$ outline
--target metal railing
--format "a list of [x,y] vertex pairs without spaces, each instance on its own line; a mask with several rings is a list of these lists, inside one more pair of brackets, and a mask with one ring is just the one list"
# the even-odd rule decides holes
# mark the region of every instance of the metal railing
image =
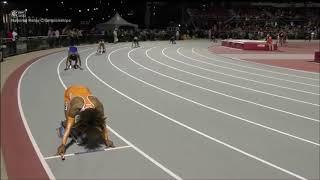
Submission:
[[[76,37],[66,36],[68,35],[62,35],[58,37],[39,36],[25,37],[20,37],[14,41],[12,38],[4,38],[0,39],[0,49],[1,47],[0,55],[0,59],[11,56],[25,53],[35,51],[48,49],[53,48],[66,47],[72,45],[91,44],[98,43],[98,41],[102,39],[106,42],[113,43],[114,39],[112,34],[104,34],[106,35],[98,34],[87,34],[89,35],[84,35]],[[159,31],[155,32],[146,31],[148,32],[143,32],[139,33],[139,40],[143,41],[148,40],[169,40],[170,36],[168,35],[173,33],[164,32]],[[134,35],[131,33],[122,33],[118,32],[118,42],[127,42],[132,41]]]
[[2,59],[6,57],[25,53],[35,51],[48,49],[53,48],[66,47],[71,45],[90,44],[96,43],[101,39],[108,39],[103,35],[91,35],[72,38],[72,37],[64,35],[62,35],[58,37],[38,36],[28,37],[19,37],[18,39],[14,40],[11,38],[4,38],[0,39],[0,49],[1,47],[0,55],[0,59]]
[[[25,37],[19,37],[16,41],[9,38],[4,38],[0,39],[0,60],[6,57],[25,53],[35,51],[48,49],[53,48],[66,47],[72,45],[91,44],[98,43],[99,40],[104,39],[105,42],[113,43],[113,35],[109,34],[104,35],[98,34],[92,34],[88,35],[84,35],[79,37],[72,37],[64,35],[59,36],[58,38],[54,37],[43,36]],[[200,30],[189,32],[189,34],[186,32],[181,32],[179,37],[175,37],[175,33],[176,32],[161,30],[146,30],[136,34],[140,41],[144,41],[148,40],[152,41],[157,40],[169,40],[172,36],[181,40],[188,39],[195,39],[203,38],[208,39],[208,30]],[[228,38],[237,39],[264,39],[267,33],[270,33],[276,39],[278,31],[272,31],[264,32],[263,38],[262,36],[261,38],[257,31],[239,31],[231,30],[229,31],[221,31],[211,32],[215,39],[230,39]],[[130,42],[133,38],[133,33],[118,33],[119,42]],[[289,33],[287,35],[289,39],[306,39],[306,33],[302,31],[301,32]],[[320,39],[320,32],[316,32],[315,36],[311,39]]]

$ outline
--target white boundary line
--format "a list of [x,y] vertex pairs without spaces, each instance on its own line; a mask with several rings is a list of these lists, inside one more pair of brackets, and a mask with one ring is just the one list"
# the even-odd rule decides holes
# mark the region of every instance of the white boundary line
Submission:
[[[202,136],[206,138],[216,142],[225,146],[246,156],[256,160],[270,166],[275,168],[283,172],[291,175],[299,179],[303,180],[307,180],[306,178],[278,166],[269,162],[258,157],[248,153],[240,149],[228,144],[224,142],[214,138],[208,135],[190,127],[180,122],[161,113],[141,103],[130,97],[118,90],[114,88],[101,79],[96,75],[93,73],[92,73],[99,81],[113,90],[119,94],[130,100],[143,107],[167,119],[174,123],[179,125]],[[109,63],[111,61],[110,58],[111,54],[120,50],[122,49],[118,49],[111,52],[108,56]]]
[[[175,179],[180,180],[182,180],[182,178],[176,174],[171,171],[171,170],[167,168],[157,161],[144,152],[139,148],[134,145],[129,141],[127,140],[115,131],[112,128],[108,127],[110,131],[121,139],[129,145],[139,153],[151,162],[157,166],[169,175]],[[91,70],[89,70],[92,74],[93,75],[95,76],[95,74],[93,74]],[[116,90],[114,89],[110,86],[111,89]],[[97,77],[96,77],[97,79],[99,78]]]
[[[134,149],[143,156],[150,161],[160,168],[168,174],[175,179],[180,180],[182,180],[182,178],[177,175],[167,168],[155,160],[140,149],[134,145],[129,141],[127,140],[110,127],[108,125],[107,127],[111,132],[117,136],[131,147]],[[67,88],[62,79],[59,72],[60,64],[62,63],[65,58],[59,62],[57,69],[57,73],[59,77],[60,82],[65,89]],[[87,68],[92,75],[96,77],[99,81],[101,81],[91,70],[88,66],[87,61],[88,63],[88,59],[96,52],[94,52],[87,56],[86,61],[85,63]],[[121,49],[128,48],[126,47],[122,48],[119,49]],[[111,86],[109,87],[114,90]],[[116,51],[119,50],[118,48]],[[118,47],[120,47],[119,45]]]
[[[249,103],[266,108],[277,111],[295,116],[313,121],[318,122],[320,122],[318,119],[316,119],[293,113],[279,109],[264,105],[247,100],[239,98],[229,95],[219,92],[200,86],[184,81],[167,75],[163,74],[159,72],[146,67],[133,60],[130,56],[130,52],[128,56],[131,61],[144,69],[146,69],[150,71],[160,75],[176,81],[204,90],[221,95],[227,97],[238,100],[244,102]],[[145,55],[150,59],[154,61],[156,60],[151,57],[149,56],[147,52],[153,49],[158,47],[153,47],[146,50],[145,51]]]
[[219,67],[232,70],[235,71],[248,74],[252,75],[259,76],[272,79],[276,79],[277,80],[289,82],[299,84],[315,87],[320,87],[319,85],[317,85],[306,83],[299,82],[285,79],[273,77],[265,75],[254,73],[244,71],[228,67],[217,65],[212,63],[206,62],[200,60],[196,60],[191,58],[188,59],[193,59],[191,60],[197,61],[201,63],[210,65]]
[[[174,67],[171,66],[157,61],[154,62],[156,62],[163,65],[176,70],[179,71],[195,76],[212,81],[222,83],[222,84],[226,84],[232,86],[237,87],[248,90],[260,93],[285,99],[293,101],[298,102],[315,106],[320,106],[319,104],[316,104],[304,101],[291,98],[283,96],[270,93],[254,89],[237,85],[223,81],[218,80],[204,76],[193,73]],[[178,61],[170,57],[163,53],[162,54],[169,59],[173,60],[174,61]],[[166,48],[165,48],[161,51],[163,52]]]
[[[24,71],[19,80],[17,92],[18,102],[19,109],[22,120],[28,135],[36,152],[42,165],[46,172],[49,178],[50,179],[54,180],[55,178],[50,168],[46,162],[32,134],[29,126],[26,119],[22,106],[21,101],[21,96],[20,98],[21,92],[21,83],[23,78],[25,74],[29,69],[32,65],[45,59],[45,57],[47,57],[54,54],[49,55],[44,57],[43,57],[37,60],[28,66]],[[91,49],[90,47],[89,49],[81,50],[84,51]],[[61,52],[56,52],[58,53],[53,53],[55,54],[59,53],[63,53]]]
[[[60,75],[60,69],[59,71],[60,66],[63,61],[64,60],[68,57],[64,57],[59,63],[57,68],[57,72],[59,80],[62,85],[65,89],[67,88],[62,79]],[[115,46],[110,46],[106,48],[106,50],[109,49],[120,47],[129,45],[127,44],[121,44],[123,45]],[[79,51],[79,53],[82,52],[84,51]],[[92,49],[96,49],[94,48],[89,48]],[[87,50],[89,50],[88,48]]]
[[[121,72],[134,79],[152,87],[159,90],[171,95],[179,98],[202,107],[206,108],[211,110],[240,120],[257,126],[276,132],[280,134],[288,136],[292,138],[312,144],[318,146],[320,146],[320,144],[317,143],[294,135],[272,128],[268,126],[263,125],[255,122],[253,122],[244,118],[231,114],[218,109],[214,108],[210,106],[205,105],[195,101],[184,97],[174,93],[161,88],[157,86],[144,81],[124,71],[112,63],[113,62],[109,59],[110,64],[120,71]],[[134,50],[134,49],[128,52],[129,53]]]
[[[18,85],[17,94],[18,100],[18,104],[21,118],[23,122],[25,128],[30,139],[34,149],[41,163],[47,174],[49,178],[50,179],[54,180],[55,178],[50,168],[46,162],[35,140],[32,134],[29,126],[26,119],[22,106],[21,101],[21,96],[20,98],[21,93],[20,88],[21,90],[21,83],[23,78],[25,74],[32,65],[44,59],[44,58],[45,57],[41,58],[31,64],[25,69],[23,73],[20,77]],[[47,57],[49,56],[44,56]]]
[[[280,88],[291,90],[299,92],[301,92],[316,95],[320,95],[320,94],[307,91],[301,90],[296,89],[284,86],[277,85],[275,84],[267,83],[250,79],[245,78],[237,76],[234,76],[230,74],[226,74],[221,72],[209,69],[207,69],[211,72],[212,72],[216,73],[221,74],[235,78],[241,79],[254,82],[256,83],[268,85]],[[200,62],[202,63],[211,65],[225,68],[225,67],[217,65],[211,64],[213,63],[208,63],[185,55],[180,52],[180,49],[182,48],[178,48],[177,51],[177,53],[184,57],[194,61]],[[186,64],[188,64],[187,62]]]
[[[211,58],[203,55],[199,53],[194,51],[194,48],[192,48],[192,53],[193,53],[201,57],[203,57],[210,60],[224,63],[246,68],[250,69],[254,69],[256,70],[268,72],[276,74],[280,74],[282,75],[294,77],[303,79],[307,79],[315,81],[319,81],[319,79],[311,78],[302,76],[292,75],[294,74],[289,74],[268,70],[257,68],[246,66],[235,63],[227,62]],[[221,57],[225,58],[229,58],[224,56],[221,55]],[[219,56],[220,56],[220,55],[216,55]]]
[[[78,152],[69,154],[65,154],[64,157],[68,157],[78,155],[90,153],[105,151],[111,151],[123,149],[130,148],[132,147],[130,146],[126,145],[128,146],[121,146],[113,148],[106,148],[92,151]],[[53,159],[61,158],[61,156],[59,155],[55,156],[51,156],[43,158],[46,160]]]
[[[126,143],[134,149],[140,154],[150,161],[151,162],[160,168],[169,175],[175,179],[180,180],[182,180],[182,178],[178,176],[178,175],[174,173],[169,169],[164,166],[154,159],[144,152],[139,148],[137,147],[129,141],[127,140],[119,134],[114,130],[108,126],[107,127],[111,132],[117,136]],[[86,58],[86,66],[89,72],[98,80],[110,88],[118,93],[120,92],[118,91],[108,84],[106,83],[102,80],[94,73],[92,71],[89,67],[88,64],[88,60],[91,54]],[[127,48],[129,47],[125,47],[123,48],[122,48],[115,50],[110,53],[108,57],[114,52],[123,49]]]
[[[63,81],[62,82],[62,77],[61,79],[59,68],[61,64],[67,57],[67,56],[63,58],[59,63],[57,69],[58,77],[60,81],[60,82],[63,86],[65,90],[67,88]],[[95,48],[89,48],[91,49],[87,49],[90,50]],[[84,51],[79,51],[79,53],[82,52]]]
[[[274,68],[284,69],[285,70],[294,71],[302,73],[306,73],[318,75],[319,73],[307,71],[294,69],[282,67],[269,65],[268,64],[264,64],[250,61],[243,60],[238,58],[224,56],[213,52],[211,53],[217,56],[224,57],[224,58],[233,60],[237,61],[241,61],[245,63],[252,64],[256,64],[262,66],[266,66]],[[287,74],[274,71],[270,71],[270,72],[274,72],[275,73],[287,75],[291,76],[295,76],[296,75]],[[297,76],[297,77],[311,79],[315,79],[313,78],[303,77],[301,76]],[[202,54],[196,53],[194,54],[198,54],[200,55]],[[208,57],[206,58],[210,59],[212,58]],[[206,51],[209,51],[207,48]],[[194,49],[196,48],[191,48]],[[252,68],[254,67],[249,67]],[[204,56],[203,54],[202,56]],[[258,67],[257,69],[259,69]],[[268,71],[267,69],[266,71]]]

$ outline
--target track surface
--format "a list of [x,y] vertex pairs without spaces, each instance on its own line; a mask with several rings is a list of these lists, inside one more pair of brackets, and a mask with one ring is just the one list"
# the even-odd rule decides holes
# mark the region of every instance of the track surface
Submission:
[[[58,179],[75,178],[93,179],[97,178],[118,179],[201,179],[205,178],[214,179],[305,179],[319,179],[319,73],[304,72],[225,58],[208,52],[209,43],[204,41],[184,41],[172,46],[166,42],[144,42],[141,48],[132,49],[129,44],[119,44],[110,46],[106,53],[102,55],[95,54],[95,47],[80,48],[84,70],[64,71],[66,52],[49,55],[34,63],[25,71],[20,84],[20,96],[21,108],[36,143],[54,177]],[[65,87],[73,84],[82,84],[88,86],[92,91],[104,104],[111,136],[117,148],[94,152],[83,153],[84,149],[74,144],[68,148],[66,160],[62,161],[54,155],[60,142],[55,131],[63,117],[63,94]]]

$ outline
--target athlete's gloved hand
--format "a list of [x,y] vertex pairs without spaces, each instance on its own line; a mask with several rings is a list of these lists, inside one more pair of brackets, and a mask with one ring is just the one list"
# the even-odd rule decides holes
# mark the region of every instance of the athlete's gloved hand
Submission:
[[112,141],[110,140],[105,140],[105,145],[108,147],[115,147]]
[[66,151],[66,149],[65,145],[62,144],[58,147],[57,151],[57,155],[60,155],[63,159],[64,157],[64,155]]

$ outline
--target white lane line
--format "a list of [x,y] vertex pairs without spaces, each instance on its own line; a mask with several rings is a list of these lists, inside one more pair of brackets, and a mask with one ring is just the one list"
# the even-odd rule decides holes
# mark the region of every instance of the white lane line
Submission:
[[[140,149],[127,140],[110,127],[108,126],[106,127],[114,134],[118,137],[125,142],[139,153],[153,163],[164,171],[168,174],[175,179],[180,180],[182,180],[182,178],[177,175],[167,168],[155,160]],[[86,59],[86,66],[89,72],[94,76],[101,82],[102,81],[99,77],[94,74],[88,66],[88,59],[96,52],[92,52]],[[60,82],[65,89],[67,88],[60,75],[59,69],[61,64],[65,58],[59,62],[57,69],[57,72]],[[117,92],[117,90],[113,89],[114,88],[106,84],[108,86]],[[119,49],[121,49],[128,48],[126,47],[122,48]],[[118,47],[120,47],[119,45]],[[116,49],[115,51],[117,51]],[[114,52],[113,50],[112,52]]]
[[[217,82],[224,84],[225,84],[236,87],[248,90],[260,93],[285,99],[297,102],[311,105],[316,106],[320,106],[319,104],[316,104],[304,101],[291,98],[283,96],[270,93],[254,89],[237,85],[223,81],[218,80],[204,76],[189,72],[166,64],[162,63],[158,61],[154,61],[156,62],[163,65],[176,70],[179,71],[195,76],[212,81]],[[175,59],[170,57],[163,53],[163,52],[166,48],[165,47],[162,51],[162,54],[169,59],[173,60],[174,61],[178,61],[176,60]]]
[[[113,151],[122,149],[131,148],[131,146],[118,146],[120,147],[111,148],[107,148],[95,150],[90,151],[78,152],[69,154],[65,154],[64,157],[68,157],[78,155],[91,153],[104,151],[108,152],[106,151]],[[55,156],[49,156],[44,158],[45,160],[54,159],[61,158],[61,156],[59,155]]]
[[[44,157],[31,132],[30,128],[28,124],[22,107],[21,100],[21,86],[22,80],[27,71],[35,64],[39,62],[44,60],[45,58],[46,57],[53,55],[54,54],[52,54],[49,55],[44,57],[43,57],[29,65],[24,71],[21,76],[19,80],[17,92],[18,101],[18,105],[22,121],[27,132],[28,136],[39,159],[49,178],[49,179],[54,180],[55,180],[55,178],[49,166],[46,162]],[[85,49],[78,52],[81,52],[86,51],[91,49],[93,48],[87,48],[89,49]],[[58,53],[53,53],[55,54],[59,53],[63,53],[61,52],[56,52]]]
[[[176,81],[186,84],[191,86],[196,87],[200,89],[214,93],[227,97],[238,100],[244,102],[249,103],[266,108],[280,112],[288,114],[302,118],[317,122],[320,122],[319,120],[301,115],[286,111],[268,106],[257,103],[243,99],[239,98],[229,95],[219,92],[200,86],[184,81],[167,75],[163,74],[159,72],[146,67],[135,61],[131,58],[130,54],[131,52],[128,55],[129,59],[134,63],[143,68],[160,75]],[[152,50],[153,49],[158,47],[153,47],[146,50],[145,49],[145,54],[149,59],[154,60],[156,60],[149,56],[147,52]],[[139,69],[141,69],[140,67]]]
[[[204,133],[190,127],[180,122],[161,113],[147,106],[132,98],[118,90],[114,88],[110,85],[101,79],[96,75],[92,73],[99,81],[113,90],[119,94],[130,100],[143,107],[167,119],[172,122],[181,126],[202,136],[225,146],[246,156],[256,160],[262,163],[275,168],[283,172],[291,175],[299,179],[303,180],[307,180],[306,178],[299,175],[276,165],[263,159],[246,152],[238,148],[228,144],[224,142],[210,136]],[[109,63],[110,62],[111,62],[110,56],[115,52],[119,51],[120,49],[111,52],[108,56]]]
[[[57,70],[58,77],[60,82],[64,88],[65,89],[67,89],[67,87],[63,81],[60,75],[60,66],[63,61],[67,58],[67,56],[62,59],[61,60],[58,65],[56,70]],[[117,48],[119,47],[128,46],[128,44],[121,44],[123,45],[113,46],[107,47],[106,50],[109,49]],[[79,51],[79,53],[85,51],[90,50],[95,48],[89,48],[91,49],[87,49],[85,50]],[[87,56],[87,58],[92,55],[95,53],[92,53]]]
[[[113,64],[111,60],[109,60],[110,64],[120,71],[121,72],[134,79],[152,87],[159,90],[189,102],[197,105],[220,113],[226,115],[240,120],[257,126],[276,132],[280,134],[285,135],[298,140],[302,141],[318,146],[320,146],[318,143],[302,138],[299,137],[282,131],[260,124],[232,114],[226,112],[200,103],[190,99],[184,97],[174,93],[161,88],[157,86],[144,81],[134,76],[133,76],[125,71],[124,71],[115,65]],[[134,49],[128,52],[128,53],[132,52]]]
[[[49,179],[54,180],[55,180],[55,178],[49,166],[46,162],[43,155],[32,134],[30,128],[28,124],[22,107],[21,100],[21,86],[22,80],[27,71],[35,64],[45,59],[45,57],[49,57],[47,56],[45,56],[34,62],[27,67],[27,69],[25,69],[19,80],[17,92],[18,101],[18,105],[21,117],[25,128],[27,132],[28,136],[31,141],[32,144],[39,159],[49,178]],[[81,50],[83,51],[90,50],[90,47],[89,49]],[[55,54],[60,53],[62,52],[56,52],[58,53],[53,53]],[[51,54],[48,56],[52,55],[54,54]]]
[[[277,80],[289,82],[299,84],[315,87],[320,87],[319,85],[317,85],[306,83],[299,82],[285,79],[273,77],[265,75],[254,73],[249,72],[236,69],[228,67],[217,65],[212,63],[204,62],[206,61],[197,60],[190,58],[188,59],[191,59],[195,61],[197,61],[201,63],[210,65],[223,68],[228,69],[239,72],[248,74],[252,75],[259,76],[272,79],[276,79]],[[180,52],[179,54],[181,54]]]
[[[292,75],[294,74],[289,74],[278,72],[273,71],[264,69],[256,68],[248,66],[242,65],[236,63],[232,63],[228,62],[215,59],[203,55],[194,51],[194,48],[192,48],[192,53],[196,54],[197,55],[205,58],[211,60],[224,63],[246,68],[250,69],[254,69],[256,70],[268,72],[276,74],[280,74],[282,75],[294,77],[298,78],[311,80],[315,81],[319,81],[319,79],[311,78],[302,76]],[[221,57],[225,58],[229,58],[224,56],[221,55]],[[216,55],[219,56],[220,56],[220,55]]]
[[[277,85],[275,84],[267,83],[259,81],[256,81],[254,80],[241,77],[232,75],[209,69],[206,70],[210,70],[208,71],[212,72],[235,78],[241,79],[257,83],[262,84],[263,84],[280,88],[291,90],[299,92],[301,92],[316,95],[320,95],[320,94],[307,91],[301,90],[296,89],[284,86]],[[200,62],[202,63],[225,68],[225,67],[217,65],[215,65],[211,63],[207,63],[207,62],[196,59],[193,58],[185,55],[180,52],[180,49],[182,48],[178,48],[177,51],[177,53],[184,57],[194,61]],[[190,63],[186,63],[187,65]],[[203,69],[205,69],[204,67]]]
[[[151,162],[160,168],[169,175],[175,179],[180,180],[182,180],[182,178],[178,176],[178,175],[174,173],[169,169],[167,168],[163,165],[154,159],[144,152],[139,148],[123,137],[114,130],[108,126],[107,127],[110,131],[121,139],[129,145],[139,153]],[[119,91],[113,88],[113,87],[106,83],[102,80],[89,68],[88,63],[88,58],[91,56],[88,56],[86,60],[86,66],[90,73],[98,80],[107,86],[111,89],[118,93],[122,95]],[[108,55],[108,59],[112,53],[118,51],[122,49],[126,48],[128,47],[124,47],[113,51]]]
[[[275,66],[249,61],[244,60],[237,58],[224,56],[220,54],[212,53],[215,54],[217,56],[219,56],[228,59],[234,60],[237,62],[241,61],[248,64],[256,64],[260,66],[266,66],[274,68],[282,69],[292,71],[300,72],[308,74],[308,73],[311,74],[319,75],[319,73],[312,72],[308,71],[292,69],[283,67]],[[314,80],[318,80],[320,79],[306,77],[302,76],[298,76],[296,75],[283,73],[274,71],[257,68],[247,66],[243,66],[248,68],[255,69],[263,71],[270,72],[278,74],[282,74],[284,75],[296,77],[308,79]],[[192,48],[192,51],[193,53],[203,57],[205,57],[212,60],[219,61],[211,58],[203,55],[193,50],[196,48]],[[236,63],[229,63],[232,64],[236,65]],[[242,66],[242,65],[237,64],[240,66]],[[208,49],[205,50],[208,51]],[[223,62],[225,61],[220,61]]]
[[[63,61],[67,58],[67,56],[65,57],[60,61],[56,70],[57,70],[58,77],[60,82],[66,90],[66,88],[67,88],[62,79],[60,75],[60,66]],[[126,46],[129,44],[122,44],[124,45],[114,46],[108,47],[105,49],[109,49],[125,46]],[[93,48],[89,48],[91,49],[86,49],[88,50],[95,49]],[[78,51],[80,52],[78,53],[82,52],[84,51]],[[83,50],[85,51],[87,50]]]
[[[110,131],[113,133],[129,145],[139,153],[151,162],[157,166],[169,175],[175,179],[180,180],[182,180],[182,178],[160,163],[144,152],[139,148],[134,145],[129,141],[127,140],[115,131],[109,127]],[[93,74],[97,79],[99,78]],[[111,90],[113,87],[110,86]],[[113,90],[115,90],[114,88]],[[91,70],[90,71],[91,73]]]
[[229,47],[225,46],[222,47],[225,48],[234,50],[239,51],[244,51],[242,49],[234,48]]
[[[67,88],[62,79],[60,75],[60,70],[59,69],[61,64],[67,57],[67,56],[62,59],[61,60],[59,63],[57,67],[57,72],[60,83],[62,84],[65,89]],[[82,50],[84,51],[79,51],[79,53],[82,52],[89,50],[95,49],[93,48],[89,48],[91,49]],[[108,49],[107,47],[106,49]]]
[[[20,77],[18,85],[17,93],[18,101],[18,105],[22,121],[27,132],[29,138],[38,157],[41,163],[49,178],[50,179],[54,180],[55,178],[49,166],[46,162],[43,155],[32,134],[30,128],[28,124],[22,107],[21,100],[21,83],[23,78],[25,74],[29,69],[29,68],[37,62],[41,61],[46,58],[43,57],[38,60],[34,62],[25,69],[23,73]],[[47,57],[49,56],[44,56]]]

